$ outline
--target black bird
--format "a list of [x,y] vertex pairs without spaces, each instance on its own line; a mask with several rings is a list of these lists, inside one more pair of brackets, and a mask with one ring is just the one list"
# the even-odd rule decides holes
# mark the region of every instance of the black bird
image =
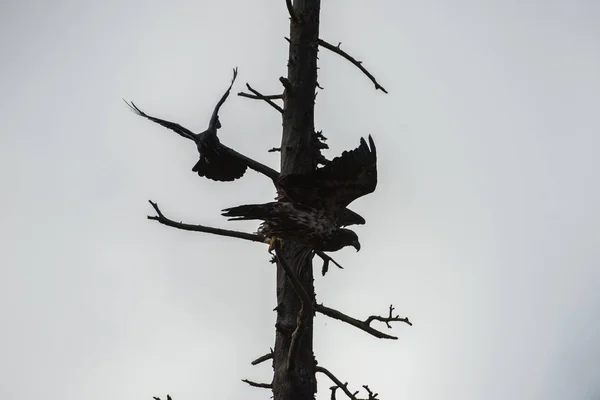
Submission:
[[137,114],[174,131],[181,136],[192,140],[196,143],[198,151],[200,155],[199,161],[193,166],[192,171],[197,172],[199,176],[218,181],[232,181],[243,176],[247,169],[247,163],[239,157],[235,156],[229,148],[221,144],[216,131],[222,127],[218,115],[220,108],[226,100],[234,83],[237,76],[237,67],[233,71],[233,78],[229,87],[215,107],[208,126],[208,129],[201,133],[197,134],[174,122],[153,117],[143,112],[132,102],[126,104]]

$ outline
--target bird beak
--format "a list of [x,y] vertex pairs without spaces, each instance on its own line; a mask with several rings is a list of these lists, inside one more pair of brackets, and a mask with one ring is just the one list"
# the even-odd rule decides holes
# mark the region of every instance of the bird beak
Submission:
[[357,252],[360,251],[361,246],[359,242],[357,241],[356,241],[353,243],[353,247],[355,247]]

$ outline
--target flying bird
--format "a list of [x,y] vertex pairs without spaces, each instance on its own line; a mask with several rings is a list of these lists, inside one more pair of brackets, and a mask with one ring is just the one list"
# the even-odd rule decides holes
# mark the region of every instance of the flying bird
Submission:
[[221,143],[217,135],[217,130],[221,128],[221,125],[218,114],[221,107],[228,97],[231,89],[237,77],[237,67],[233,71],[233,77],[230,85],[215,107],[208,125],[208,129],[201,133],[197,134],[182,126],[176,123],[151,116],[145,113],[132,102],[125,101],[128,106],[137,114],[163,126],[175,132],[185,138],[193,140],[196,144],[200,157],[198,161],[191,170],[197,172],[199,176],[218,181],[232,181],[242,177],[247,169],[247,163],[239,157],[236,157],[229,148]]
[[335,158],[322,167],[310,172],[302,174],[289,174],[280,178],[276,184],[280,193],[279,200],[288,201],[297,204],[319,209],[323,209],[333,216],[338,226],[345,226],[365,223],[364,218],[346,207],[351,203],[359,198],[375,191],[377,184],[377,162],[376,149],[373,139],[370,134],[368,137],[369,145],[363,137],[358,147],[352,150],[343,152],[341,156]]
[[284,240],[291,240],[304,245],[314,250],[333,252],[352,245],[359,252],[360,244],[356,233],[351,230],[338,227],[334,218],[326,210],[307,207],[288,202],[269,202],[271,203],[245,205],[224,209],[222,215],[228,217],[230,221],[241,220],[264,220],[257,232],[267,238],[272,238],[269,248],[270,252],[274,247],[277,239]]
[[276,239],[292,240],[318,251],[336,251],[346,246],[354,246],[359,252],[360,244],[356,233],[342,226],[365,223],[364,218],[346,207],[354,200],[374,191],[377,184],[376,150],[373,138],[369,135],[369,145],[362,137],[358,148],[348,151],[344,151],[341,156],[335,158],[323,167],[311,172],[302,174],[289,174],[279,179],[276,184],[279,190],[278,202],[247,205],[224,209],[222,214],[232,220],[264,220],[257,232],[264,236],[272,238],[269,250],[273,250]]

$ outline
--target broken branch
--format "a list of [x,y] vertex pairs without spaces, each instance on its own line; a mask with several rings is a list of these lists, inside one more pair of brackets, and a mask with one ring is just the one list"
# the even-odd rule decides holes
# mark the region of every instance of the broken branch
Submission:
[[239,94],[238,92],[238,96],[247,98],[251,99],[260,100],[269,99],[273,100],[278,99],[283,99],[283,94],[271,95],[264,95],[261,97],[258,96],[253,94],[249,94],[244,92],[240,92]]
[[251,362],[252,365],[257,365],[274,357],[274,353],[272,349],[271,349],[270,353],[264,355],[258,358]]
[[242,92],[238,93],[238,96],[249,98],[254,98],[263,100],[281,113],[283,113],[283,108],[282,108],[273,102],[269,97],[262,94],[254,89],[248,84],[246,84],[247,89],[254,94],[254,97],[250,97],[248,96],[252,96]]
[[244,382],[248,384],[253,387],[261,388],[272,389],[272,384],[268,383],[259,383],[245,379],[242,379],[242,382]]
[[370,323],[375,320],[385,322],[390,329],[391,327],[388,322],[403,322],[411,326],[412,324],[407,317],[402,319],[398,316],[392,316],[392,312],[394,308],[390,305],[390,313],[389,317],[373,316],[368,317],[365,321],[361,321],[340,312],[340,311],[327,307],[322,304],[317,304],[315,307],[315,311],[335,319],[345,322],[378,338],[396,340],[399,338],[386,334],[371,327]]
[[362,66],[362,62],[357,60],[344,51],[340,49],[341,42],[336,46],[334,46],[325,41],[321,39],[318,39],[318,44],[323,47],[343,57],[349,61],[361,70],[374,84],[376,90],[380,90],[387,94],[388,93],[384,87],[379,84],[373,75]]

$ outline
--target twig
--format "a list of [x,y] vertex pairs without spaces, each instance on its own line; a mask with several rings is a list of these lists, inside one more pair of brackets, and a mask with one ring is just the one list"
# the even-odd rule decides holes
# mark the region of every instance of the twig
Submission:
[[[336,385],[336,387],[341,389],[350,399],[355,400],[360,400],[356,397],[357,391],[353,393],[348,390],[348,383],[342,383],[335,375],[325,368],[320,366],[316,366],[314,371],[322,373],[328,376]],[[333,388],[329,388],[332,390],[331,399],[335,399],[335,391]]]
[[[251,87],[249,84],[246,84],[247,89],[255,95],[255,97],[250,97],[251,98],[257,98],[263,100],[269,104],[281,113],[283,113],[283,108],[282,108],[273,102],[269,97],[270,96],[265,96]],[[241,91],[238,95],[238,96],[245,97],[249,97],[249,95],[242,92]]]
[[283,86],[286,91],[291,91],[292,87],[291,83],[288,79],[284,77],[280,77],[279,79]]
[[318,44],[323,47],[335,53],[336,53],[345,58],[361,70],[374,84],[376,90],[380,90],[387,94],[388,93],[385,88],[378,83],[374,76],[365,69],[362,65],[362,61],[358,61],[340,48],[341,42],[336,46],[334,46],[325,41],[321,39],[318,39]]
[[261,97],[256,95],[250,94],[244,92],[240,92],[239,94],[238,92],[238,96],[247,98],[251,99],[260,100],[270,99],[272,100],[279,99],[283,99],[283,94],[269,95],[264,95]]
[[184,230],[191,231],[201,232],[224,236],[247,240],[257,242],[265,243],[265,238],[260,235],[243,232],[210,227],[202,225],[194,225],[177,222],[166,217],[164,215],[159,208],[157,203],[149,200],[149,202],[157,213],[157,216],[147,216],[148,219],[157,221],[161,224]]
[[286,0],[286,5],[291,18],[294,23],[297,23],[299,20],[297,15],[296,14],[292,4],[292,0]]
[[280,152],[281,150],[280,146],[279,148],[272,148],[267,151],[269,152]]
[[282,257],[279,249],[276,249],[276,256],[277,260],[285,272],[301,302],[301,308],[297,315],[297,322],[296,327],[291,337],[291,341],[288,354],[287,365],[287,369],[291,370],[294,368],[296,352],[297,350],[298,342],[305,319],[305,315],[308,313],[314,313],[313,301],[308,294],[297,277],[288,264],[286,260]]
[[412,324],[408,318],[401,318],[398,316],[392,317],[393,306],[390,306],[390,313],[389,317],[373,316],[368,317],[365,321],[361,321],[340,312],[340,311],[327,307],[322,304],[317,304],[315,307],[315,311],[330,317],[347,323],[372,335],[378,338],[396,340],[399,338],[386,334],[375,329],[370,326],[370,323],[375,320],[385,322],[390,329],[391,327],[388,322],[403,322],[411,326]]
[[268,383],[259,383],[245,379],[242,379],[242,382],[244,382],[248,384],[253,387],[261,388],[272,389],[272,384]]
[[339,389],[339,386],[334,386],[330,387],[331,392],[331,396],[330,399],[332,400],[336,400],[336,390]]
[[378,393],[373,393],[370,389],[368,385],[363,385],[363,388],[367,391],[368,395],[368,400],[376,400],[378,395]]
[[388,317],[375,316],[373,315],[368,317],[366,321],[364,322],[369,326],[371,322],[375,320],[377,321],[384,322],[389,329],[393,328],[392,327],[389,323],[390,322],[404,322],[411,326],[412,326],[412,324],[407,317],[405,318],[400,318],[399,315],[393,316],[393,313],[394,309],[393,305],[389,305],[389,313]]
[[274,358],[274,353],[272,349],[271,349],[270,353],[264,355],[258,358],[251,362],[252,365],[257,365],[263,362]]

